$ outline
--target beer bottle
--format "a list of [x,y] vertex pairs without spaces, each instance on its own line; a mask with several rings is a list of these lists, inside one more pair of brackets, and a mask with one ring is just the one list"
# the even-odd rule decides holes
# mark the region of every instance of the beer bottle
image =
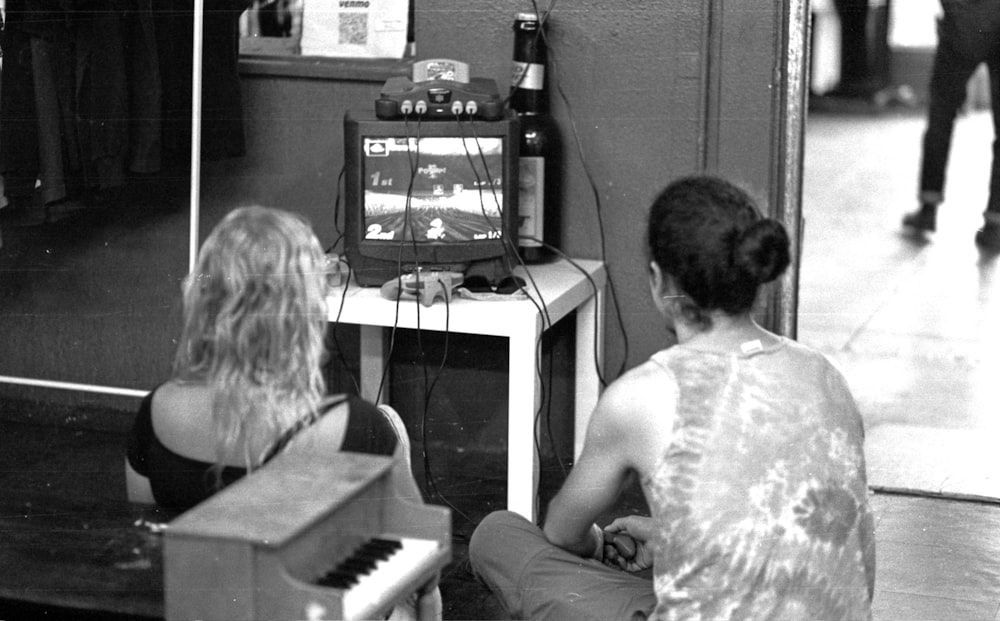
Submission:
[[547,93],[545,87],[546,76],[547,46],[541,30],[546,26],[535,12],[519,12],[514,21],[513,67],[509,101],[511,109],[517,114],[520,124],[519,183],[519,251],[525,263],[537,263],[551,258],[552,254],[541,242],[557,248],[560,231],[561,141],[557,125],[549,114]]

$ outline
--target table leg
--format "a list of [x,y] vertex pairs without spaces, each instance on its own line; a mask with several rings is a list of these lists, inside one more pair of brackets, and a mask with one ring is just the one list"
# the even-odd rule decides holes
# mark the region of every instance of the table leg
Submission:
[[[389,374],[384,363],[385,356],[384,351],[383,328],[379,326],[360,325],[360,383],[361,397],[373,403],[385,403],[388,390],[388,376],[382,381],[383,374]],[[378,395],[380,383],[383,385],[382,395]]]
[[589,420],[600,396],[601,388],[598,364],[602,370],[604,365],[603,324],[599,319],[603,316],[604,293],[599,289],[597,295],[591,298],[578,308],[576,316],[575,375],[575,402],[574,447],[573,458],[575,464],[582,450]]
[[507,508],[534,522],[537,513],[535,504],[539,473],[538,457],[535,448],[535,415],[540,403],[540,382],[537,371],[536,345],[540,330],[537,324],[534,331],[524,330],[509,339],[508,436],[507,479]]

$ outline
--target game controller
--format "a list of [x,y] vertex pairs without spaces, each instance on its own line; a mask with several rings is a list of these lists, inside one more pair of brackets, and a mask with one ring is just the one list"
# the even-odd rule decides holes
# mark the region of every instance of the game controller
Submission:
[[376,117],[383,120],[390,120],[413,116],[428,120],[443,119],[450,120],[458,116],[465,116],[487,120],[499,120],[504,118],[504,107],[494,80],[486,78],[471,78],[466,82],[444,79],[435,79],[416,83],[405,77],[397,76],[386,81],[375,104]]
[[603,531],[604,539],[604,544],[607,557],[611,552],[627,560],[631,560],[635,557],[637,550],[637,545],[635,540],[632,536],[625,533],[606,531]]
[[638,550],[638,545],[635,539],[629,534],[622,532],[612,532],[604,529],[603,534],[603,562],[607,565],[625,570],[635,560]]
[[403,299],[418,299],[422,305],[429,307],[438,299],[442,299],[447,303],[451,301],[453,290],[463,282],[463,276],[460,272],[438,271],[424,272],[405,274],[397,278],[391,279],[383,284],[380,289],[381,296],[388,300],[395,301]]
[[349,274],[349,268],[346,263],[339,255],[328,253],[324,259],[324,271],[326,275],[327,283],[328,287],[338,287],[344,283]]

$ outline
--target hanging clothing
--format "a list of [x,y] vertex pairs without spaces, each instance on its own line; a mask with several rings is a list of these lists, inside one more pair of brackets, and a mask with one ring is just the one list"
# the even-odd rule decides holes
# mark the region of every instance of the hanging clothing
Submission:
[[[192,0],[157,0],[154,8],[153,0],[7,0],[7,22],[0,40],[6,59],[1,74],[6,87],[0,93],[0,174],[4,174],[8,194],[30,196],[37,190],[47,205],[78,193],[106,190],[124,185],[129,173],[153,174],[169,164],[186,165],[190,154],[193,5]],[[244,155],[245,151],[242,102],[238,70],[239,18],[251,0],[225,0],[214,3],[204,16],[202,112],[202,155],[205,160]]]
[[[201,155],[205,161],[245,155],[245,142],[241,88],[239,74],[239,17],[251,5],[253,0],[216,0],[204,14],[203,27]],[[154,14],[157,47],[162,75],[163,95],[164,151],[172,161],[186,161],[190,154],[192,69],[191,56],[193,36],[193,0],[158,0]]]

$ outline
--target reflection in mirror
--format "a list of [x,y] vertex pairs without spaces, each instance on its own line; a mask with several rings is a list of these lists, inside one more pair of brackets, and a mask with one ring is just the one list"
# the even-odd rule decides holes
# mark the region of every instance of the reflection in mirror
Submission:
[[290,54],[295,55],[299,54],[302,28],[302,0],[253,0],[251,5],[240,18],[240,52],[247,54]]
[[244,14],[241,19],[241,35],[249,37],[293,37],[301,33],[301,25],[302,5],[300,0],[254,0],[253,4]]
[[[123,395],[148,390],[168,375],[179,325],[179,283],[187,272],[190,184],[193,11],[191,0],[139,0],[124,11],[72,11],[56,4],[40,13],[6,0],[0,111],[0,166],[8,205],[0,211],[0,261],[0,402],[16,399],[107,403],[103,394],[39,389],[29,384],[63,388],[80,384]],[[218,159],[240,156],[243,150],[237,54],[238,18],[251,1],[215,2],[205,29],[205,57],[213,72],[205,81],[203,156]]]
[[[250,55],[295,55],[302,55],[302,40],[304,5],[304,0],[253,0],[239,21],[240,37],[240,53]],[[406,11],[406,15],[401,17],[406,19],[406,49],[404,55],[411,58],[414,54],[414,0],[406,0],[406,4],[399,4]],[[340,23],[340,36],[351,33],[357,25]],[[313,11],[321,13],[331,11],[320,8]],[[378,3],[371,3],[372,7]]]

